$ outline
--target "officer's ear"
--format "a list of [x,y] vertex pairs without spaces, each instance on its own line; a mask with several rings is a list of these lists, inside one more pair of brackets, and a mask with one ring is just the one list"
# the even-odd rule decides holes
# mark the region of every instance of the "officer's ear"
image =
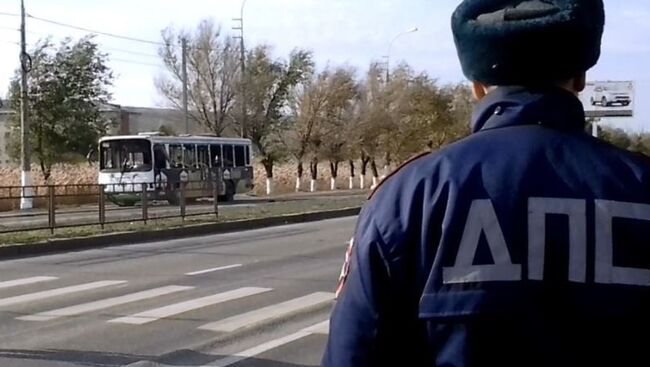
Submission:
[[582,72],[581,74],[574,77],[570,79],[557,83],[557,87],[558,86],[576,95],[576,96],[580,94],[586,87],[586,72]]
[[481,101],[489,92],[489,87],[482,83],[477,81],[473,81],[472,84],[472,89],[473,95],[476,100],[477,101]]
[[573,89],[578,93],[583,92],[586,87],[586,72],[584,72],[578,76],[573,79]]

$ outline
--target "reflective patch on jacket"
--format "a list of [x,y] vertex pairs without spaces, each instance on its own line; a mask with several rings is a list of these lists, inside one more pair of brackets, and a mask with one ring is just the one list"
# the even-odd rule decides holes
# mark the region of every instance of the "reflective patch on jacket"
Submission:
[[335,294],[335,298],[338,299],[343,289],[349,273],[352,254],[353,249],[354,245],[354,238],[352,238],[349,243],[348,247],[345,254],[345,258],[340,274]]

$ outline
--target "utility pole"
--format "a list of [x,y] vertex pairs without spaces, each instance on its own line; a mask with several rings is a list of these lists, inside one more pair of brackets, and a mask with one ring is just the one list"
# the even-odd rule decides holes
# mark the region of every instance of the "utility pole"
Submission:
[[404,32],[397,34],[390,42],[387,54],[383,57],[386,59],[386,83],[387,85],[390,81],[390,62],[391,52],[393,45],[398,38],[407,34],[412,33],[418,32],[418,27],[414,27]]
[[21,187],[22,185],[20,206],[21,210],[28,210],[33,208],[33,191],[31,187],[32,183],[31,178],[31,167],[29,137],[30,122],[28,112],[29,112],[28,99],[28,86],[27,75],[31,68],[31,62],[26,50],[26,16],[24,0],[21,0],[21,52],[20,56],[21,70],[21,107],[20,107],[21,121]]
[[188,51],[187,42],[186,38],[182,38],[182,70],[183,96],[183,105],[185,128],[185,133],[189,135],[189,123],[188,100],[188,82],[187,61],[187,57]]
[[240,74],[241,102],[241,129],[240,134],[243,139],[246,135],[247,111],[246,88],[246,81],[245,74],[246,70],[245,63],[245,50],[244,27],[244,13],[245,5],[247,0],[243,0],[241,8],[240,18],[233,18],[233,21],[238,22],[240,26],[233,27],[233,30],[237,30],[240,31],[240,36],[235,38],[239,38],[240,42],[240,64],[241,70]]

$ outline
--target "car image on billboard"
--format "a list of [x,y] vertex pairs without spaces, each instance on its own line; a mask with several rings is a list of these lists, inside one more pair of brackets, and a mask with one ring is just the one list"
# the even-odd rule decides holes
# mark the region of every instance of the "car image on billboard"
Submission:
[[633,81],[597,81],[587,83],[585,90],[581,93],[580,98],[584,106],[587,117],[630,117],[634,115],[634,104],[635,86]]

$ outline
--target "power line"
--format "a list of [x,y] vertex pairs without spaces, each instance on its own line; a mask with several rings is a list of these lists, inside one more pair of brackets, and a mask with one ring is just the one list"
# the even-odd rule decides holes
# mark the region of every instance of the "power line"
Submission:
[[56,21],[38,17],[32,15],[28,15],[29,18],[39,21],[59,26],[83,31],[97,34],[109,37],[136,42],[144,43],[159,46],[164,46],[164,43],[149,40],[127,36],[101,31],[95,30],[88,28],[73,25]]
[[108,62],[115,61],[113,62],[127,63],[131,64],[147,66],[158,67],[162,67],[162,65],[160,64],[156,64],[143,62],[132,60],[116,58],[109,58]]
[[[159,55],[148,53],[140,52],[118,48],[106,47],[99,45],[102,50],[125,53],[134,55],[138,56],[142,56],[155,58],[159,58]],[[25,32],[27,33],[41,37],[47,37],[52,35],[47,34],[30,31]],[[0,26],[0,29],[5,29],[9,30],[20,31],[17,29],[12,29],[14,28]]]
[[154,58],[158,58],[161,56],[152,54],[133,51],[118,48],[100,47],[103,49],[109,51],[119,52],[139,56],[150,57]]
[[0,16],[6,16],[19,17],[20,15],[21,14],[14,13],[4,12],[0,12]]
[[19,29],[5,26],[0,26],[0,29],[3,30],[7,30],[19,32],[21,31]]

